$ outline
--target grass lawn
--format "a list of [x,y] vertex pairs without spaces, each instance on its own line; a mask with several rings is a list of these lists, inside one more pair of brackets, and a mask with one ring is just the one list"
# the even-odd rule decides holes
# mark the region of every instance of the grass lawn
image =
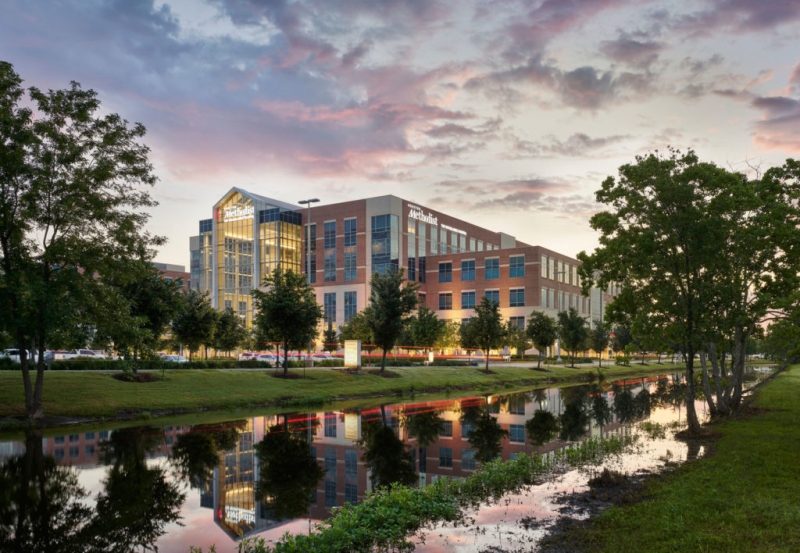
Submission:
[[[230,409],[261,405],[318,403],[359,397],[392,396],[448,391],[490,391],[547,385],[547,374],[524,366],[491,366],[492,374],[486,374],[473,367],[390,368],[399,378],[385,378],[365,373],[354,375],[337,370],[323,369],[308,370],[304,379],[272,378],[273,370],[168,370],[163,381],[147,383],[129,383],[113,379],[110,373],[50,371],[45,372],[44,397],[44,412],[49,417],[89,418],[114,417],[125,413],[139,415],[146,413],[154,415],[167,411],[210,409]],[[24,415],[24,395],[21,374],[16,371],[0,371],[0,417]],[[682,370],[675,366],[652,364],[648,366],[602,367],[607,379]],[[582,382],[597,369],[560,367],[552,366],[550,374],[551,383]],[[292,369],[292,373],[303,375],[303,369]]]
[[573,546],[589,551],[640,552],[752,552],[800,552],[800,366],[792,366],[758,391],[755,401],[743,416],[721,423],[713,428],[722,436],[715,444],[716,453],[712,457],[683,465],[673,474],[650,485],[645,501],[624,507],[615,507],[602,514],[588,529],[578,530],[567,536],[566,550]]

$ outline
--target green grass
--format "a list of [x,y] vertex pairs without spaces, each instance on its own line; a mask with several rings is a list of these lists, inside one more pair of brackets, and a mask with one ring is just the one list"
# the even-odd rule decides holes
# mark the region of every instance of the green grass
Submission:
[[[188,410],[213,409],[227,410],[263,405],[287,405],[318,404],[335,400],[384,396],[409,396],[432,392],[452,393],[468,390],[486,392],[547,385],[547,373],[520,366],[492,366],[493,374],[485,374],[473,367],[391,368],[400,378],[384,378],[369,374],[350,375],[341,371],[321,369],[308,370],[304,379],[287,380],[271,377],[274,371],[260,370],[223,371],[219,370],[168,370],[164,380],[150,383],[129,383],[116,380],[109,373],[45,371],[44,396],[44,410],[47,417],[102,418],[117,417],[126,413],[138,416],[148,411],[151,417]],[[21,374],[16,371],[0,371],[0,417],[24,415],[24,395]],[[606,378],[625,377],[678,370],[667,365],[652,365],[648,367],[603,367]],[[590,373],[596,373],[596,369],[585,368],[551,367],[550,383],[584,382]],[[290,371],[302,375],[301,368]]]
[[800,366],[792,366],[758,391],[752,410],[741,417],[726,421],[713,428],[722,436],[715,444],[716,452],[712,457],[683,465],[674,474],[651,484],[645,501],[621,508],[615,507],[601,515],[588,529],[572,533],[566,538],[590,551],[637,552],[673,552],[677,551],[712,552],[791,552],[800,551],[800,401]]

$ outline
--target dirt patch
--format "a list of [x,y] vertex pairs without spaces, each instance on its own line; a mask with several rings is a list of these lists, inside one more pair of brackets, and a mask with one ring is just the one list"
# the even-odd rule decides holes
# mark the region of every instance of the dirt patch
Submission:
[[290,380],[299,379],[303,379],[304,377],[298,374],[289,372],[285,374],[282,372],[276,372],[269,375],[274,378],[288,379]]
[[112,375],[113,378],[120,381],[125,382],[148,383],[162,380],[160,378],[152,374],[146,373],[141,373],[131,374],[127,375],[122,373]]
[[367,373],[385,378],[399,378],[400,376],[399,374],[389,371],[380,372],[380,369],[373,369],[366,371]]
[[589,490],[578,493],[563,494],[555,498],[555,503],[563,506],[559,509],[560,515],[553,525],[547,529],[547,534],[538,545],[537,553],[591,552],[596,550],[596,545],[585,540],[583,530],[589,526],[591,519],[613,505],[621,506],[638,502],[647,499],[647,486],[650,481],[665,476],[666,470],[658,473],[644,470],[628,475],[606,469],[589,481]]

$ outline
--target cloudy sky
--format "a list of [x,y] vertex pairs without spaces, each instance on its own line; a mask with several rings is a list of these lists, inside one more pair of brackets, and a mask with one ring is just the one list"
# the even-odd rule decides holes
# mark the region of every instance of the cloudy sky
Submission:
[[188,237],[197,233],[197,220],[210,217],[211,206],[233,185],[289,202],[315,196],[328,203],[390,193],[570,255],[597,245],[587,218],[599,209],[592,199],[602,180],[639,154],[668,147],[694,148],[702,159],[744,171],[750,165],[768,167],[800,155],[800,0],[713,0],[665,1],[629,0],[160,0],[0,0],[0,59],[11,62],[28,86],[64,89],[72,79],[98,92],[104,109],[144,124],[160,182],[152,192],[161,205],[152,211],[151,230],[170,238],[157,260],[188,265]]

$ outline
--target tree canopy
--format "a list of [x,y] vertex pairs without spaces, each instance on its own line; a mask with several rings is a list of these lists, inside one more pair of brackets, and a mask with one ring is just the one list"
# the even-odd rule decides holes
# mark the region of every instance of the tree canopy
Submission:
[[[115,312],[119,318],[130,318],[129,302],[104,283],[106,277],[130,271],[133,264],[151,259],[163,239],[149,234],[144,227],[149,217],[145,211],[156,204],[147,191],[157,181],[148,158],[149,149],[140,142],[146,131],[141,124],[130,125],[117,114],[103,114],[96,93],[73,82],[68,89],[43,92],[32,86],[26,95],[11,64],[0,61],[0,307],[5,315],[0,319],[0,329],[8,331],[21,351],[21,372],[24,384],[27,415],[32,418],[42,417],[44,353],[56,331],[93,326],[93,318],[105,312]],[[35,384],[32,380],[26,349],[38,350]]]
[[461,342],[463,346],[471,348],[478,348],[483,351],[485,362],[484,372],[489,373],[489,356],[490,350],[500,348],[505,340],[506,329],[499,311],[499,304],[484,296],[479,305],[475,307],[476,317],[469,322],[462,325]]
[[381,372],[384,372],[387,352],[395,346],[409,320],[412,313],[417,306],[417,291],[420,286],[416,283],[404,281],[404,270],[389,270],[382,274],[377,272],[373,273],[370,283],[371,287],[370,304],[365,310],[365,315],[372,332],[375,345],[382,349]]
[[552,346],[558,336],[558,331],[555,319],[542,312],[533,311],[529,317],[526,329],[526,333],[540,353],[539,358],[538,368],[541,368],[541,358],[548,347]]
[[259,333],[274,341],[281,342],[283,347],[283,361],[284,375],[288,373],[288,352],[294,350],[302,350],[307,348],[309,343],[317,336],[319,323],[323,316],[322,309],[317,302],[312,288],[308,283],[305,275],[276,268],[271,274],[265,277],[264,282],[265,291],[258,289],[252,291],[256,312],[253,323]]
[[577,352],[585,349],[589,336],[589,329],[588,324],[585,318],[579,314],[575,308],[571,308],[567,311],[562,311],[558,313],[558,335],[561,339],[562,345],[571,355],[571,366],[574,367],[575,356]]
[[179,343],[187,346],[191,358],[193,353],[199,349],[201,345],[206,345],[212,343],[217,317],[216,312],[211,305],[207,293],[191,290],[187,295],[183,310],[178,313],[172,324],[173,337]]

